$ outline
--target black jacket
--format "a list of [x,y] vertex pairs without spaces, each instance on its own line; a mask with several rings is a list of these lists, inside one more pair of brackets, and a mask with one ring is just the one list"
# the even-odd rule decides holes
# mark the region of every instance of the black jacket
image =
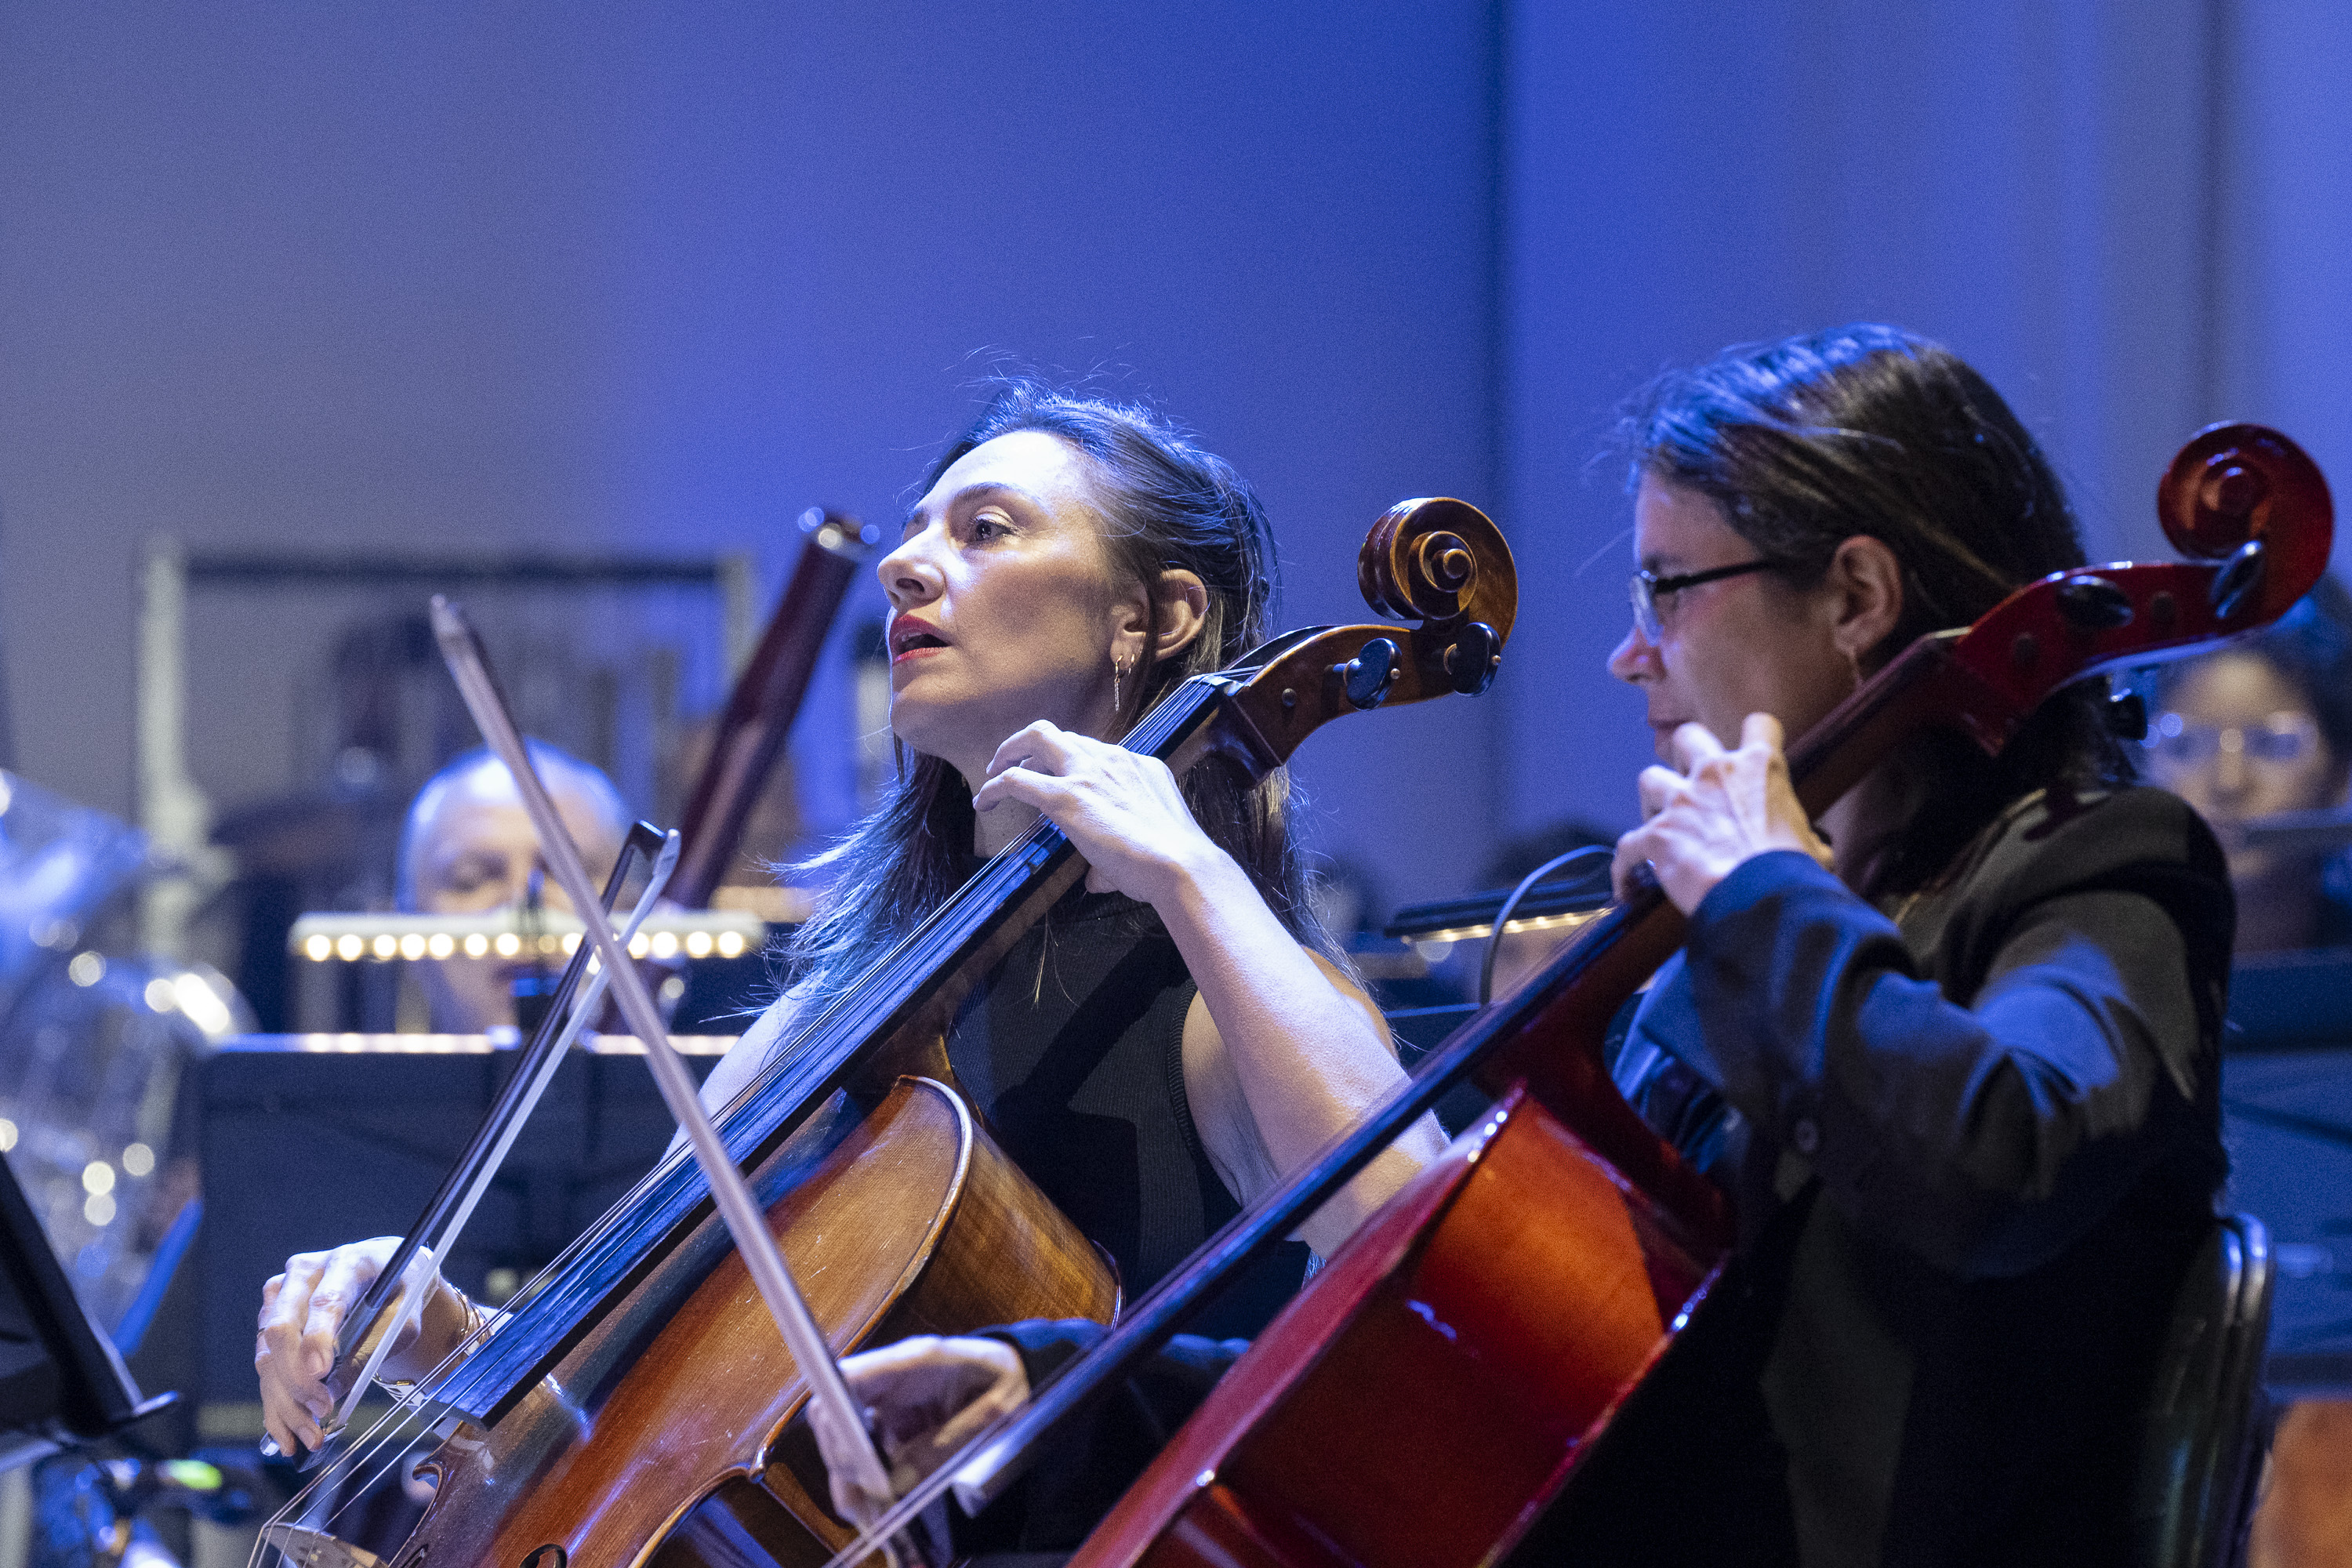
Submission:
[[[2206,1228],[2221,1176],[2217,1058],[2234,912],[2221,854],[2201,822],[2175,796],[2137,789],[2101,799],[2032,795],[2005,811],[1928,889],[1886,910],[1874,908],[1801,854],[1768,854],[1743,864],[1694,910],[1687,944],[1642,1001],[1617,1057],[1619,1080],[1637,1107],[1733,1193],[1743,1240],[1727,1276],[1513,1560],[1519,1563],[2092,1564],[2129,1561],[2128,1488],[2143,1398],[2176,1284]],[[1241,1347],[1183,1341],[1036,1468],[1049,1490],[975,1533],[990,1547],[1069,1545]],[[1093,1324],[1025,1324],[1007,1331],[1037,1377],[1098,1335]]]
[[1882,911],[1794,852],[1758,857],[1736,869],[1695,910],[1686,948],[1647,994],[1618,1059],[1620,1084],[1734,1193],[1743,1247],[1722,1289],[1593,1460],[1528,1560],[1845,1563],[2090,1563],[2127,1560],[2129,1489],[2142,1401],[2178,1280],[2209,1225],[2219,1180],[2218,1046],[2234,913],[2221,854],[2200,819],[2173,795],[2134,789],[2104,799],[2031,795],[2005,811],[1928,889]]

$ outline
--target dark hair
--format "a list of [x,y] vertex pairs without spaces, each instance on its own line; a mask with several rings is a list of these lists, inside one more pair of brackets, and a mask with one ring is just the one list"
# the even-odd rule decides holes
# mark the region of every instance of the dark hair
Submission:
[[[2259,658],[2296,688],[2310,709],[2323,738],[2339,765],[2352,762],[2352,595],[2334,575],[2328,574],[2272,626],[2207,658],[2243,654]],[[2160,667],[2155,688],[2160,700],[2168,698],[2187,677],[2207,660],[2182,660]]]
[[[1971,367],[1944,347],[1891,327],[1864,323],[1728,351],[1700,365],[1663,375],[1628,404],[1618,433],[1635,484],[1645,473],[1715,500],[1729,525],[1801,588],[1820,582],[1843,541],[1862,534],[1885,542],[1901,565],[1905,605],[1896,627],[1862,662],[1874,670],[1924,633],[1969,624],[2023,583],[2084,563],[2075,520],[2053,469],[2009,405]],[[1929,735],[1919,773],[1936,790],[1935,810],[1914,812],[1915,832],[1878,879],[1914,882],[1936,871],[2001,805],[2037,787],[2099,787],[2128,779],[2130,768],[2106,721],[2104,685],[2095,682],[2053,698],[1990,763],[1958,735]]]
[[[969,427],[940,457],[922,481],[926,491],[961,458],[990,440],[1022,430],[1050,434],[1082,454],[1091,473],[1093,500],[1115,575],[1129,583],[1150,583],[1171,567],[1194,573],[1207,590],[1207,611],[1201,635],[1171,659],[1154,659],[1155,637],[1147,635],[1129,716],[1138,716],[1184,679],[1239,663],[1265,637],[1275,581],[1271,528],[1255,492],[1223,460],[1200,448],[1191,435],[1148,409],[1062,392],[1026,378],[1006,378]],[[792,938],[785,952],[794,983],[844,984],[945,900],[968,874],[974,823],[969,785],[954,766],[899,745],[898,778],[882,805],[814,864],[839,868],[822,910]],[[1191,810],[1206,833],[1246,869],[1278,918],[1304,941],[1328,947],[1307,908],[1299,863],[1286,824],[1286,773],[1278,769],[1253,787],[1230,764],[1213,758],[1192,769],[1181,785]]]

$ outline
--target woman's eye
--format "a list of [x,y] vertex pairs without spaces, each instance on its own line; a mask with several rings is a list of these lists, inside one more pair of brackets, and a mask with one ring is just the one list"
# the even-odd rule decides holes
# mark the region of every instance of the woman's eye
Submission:
[[1003,523],[994,519],[982,518],[974,521],[970,529],[971,538],[976,541],[984,541],[1009,534],[1010,529]]

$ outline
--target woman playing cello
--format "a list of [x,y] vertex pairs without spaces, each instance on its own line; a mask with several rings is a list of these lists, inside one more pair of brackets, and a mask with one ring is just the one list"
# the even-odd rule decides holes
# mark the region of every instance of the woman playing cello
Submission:
[[[1689,923],[1686,947],[1621,1020],[1613,1071],[1631,1101],[1729,1193],[1742,1245],[1706,1307],[1625,1408],[1521,1554],[1525,1561],[1619,1563],[2100,1563],[2126,1560],[2139,1413],[2178,1280],[2208,1229],[2221,1160],[2216,1060],[2233,910],[2221,855],[2205,826],[2176,796],[2133,788],[2099,700],[2076,693],[2049,702],[1993,763],[1958,737],[1931,735],[1892,754],[1816,825],[1797,806],[1781,750],[1922,632],[1968,624],[2026,581],[2083,561],[2071,512],[2045,458],[2000,397],[1952,353],[1900,331],[1861,325],[1733,353],[1661,380],[1631,407],[1622,428],[1635,498],[1633,624],[1609,667],[1644,696],[1661,761],[1638,780],[1645,822],[1619,844],[1620,880],[1646,861]],[[957,1364],[973,1385],[1009,1343],[1026,1364],[990,1388],[993,1405],[1097,1332],[1078,1325],[1016,1325],[982,1351],[948,1341],[856,1358],[852,1377],[904,1453],[922,1453]],[[1033,1464],[1031,1485],[1149,1443],[1118,1427],[1116,1401],[1097,1428]],[[1162,1406],[1214,1370],[1216,1347],[1184,1342],[1140,1392]]]
[[[1055,1203],[1117,1260],[1129,1292],[1148,1287],[1248,1199],[1309,1155],[1398,1080],[1400,1070],[1378,1011],[1319,943],[1284,818],[1282,776],[1244,791],[1204,768],[1180,785],[1164,765],[1113,744],[1160,695],[1192,674],[1230,665],[1265,635],[1272,547],[1260,503],[1229,467],[1146,412],[1013,383],[935,466],[879,575],[890,603],[892,729],[907,764],[892,798],[827,858],[838,872],[829,905],[793,942],[794,984],[717,1067],[703,1092],[714,1109],[748,1083],[790,1031],[793,1015],[876,959],[1041,812],[1067,833],[1090,868],[1087,882],[1016,946],[950,1037],[950,1058],[1003,1146]],[[282,1447],[317,1443],[340,1317],[390,1254],[390,1237],[296,1257],[266,1289],[257,1353],[268,1430]],[[1326,1254],[1442,1146],[1431,1121],[1304,1228],[1304,1240]],[[461,1339],[470,1309],[444,1283],[392,1374],[429,1368]],[[1235,1306],[1242,1322],[1263,1318],[1298,1280],[1296,1255]]]

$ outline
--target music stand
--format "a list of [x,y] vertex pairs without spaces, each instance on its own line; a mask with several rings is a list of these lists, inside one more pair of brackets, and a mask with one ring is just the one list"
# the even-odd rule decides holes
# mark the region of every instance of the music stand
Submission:
[[176,1393],[143,1399],[111,1342],[89,1319],[5,1160],[0,1157],[0,1471],[26,1463],[61,1449],[102,1439],[177,1401]]

